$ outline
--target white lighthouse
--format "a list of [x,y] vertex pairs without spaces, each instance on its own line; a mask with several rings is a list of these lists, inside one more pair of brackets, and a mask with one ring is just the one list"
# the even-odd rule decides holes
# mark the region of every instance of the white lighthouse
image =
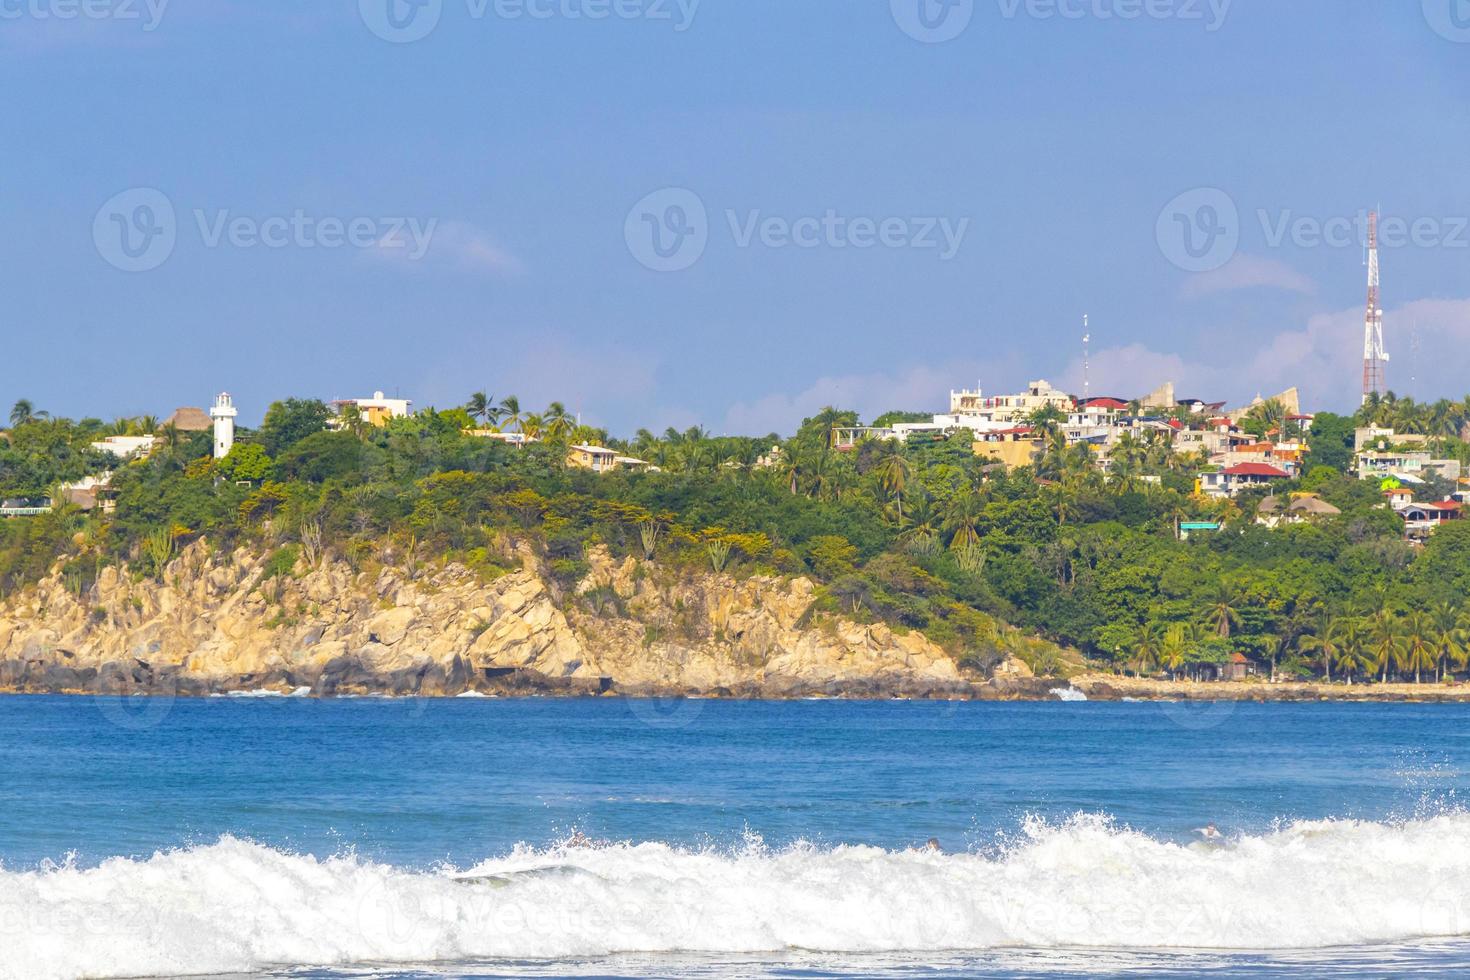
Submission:
[[214,434],[214,458],[221,459],[228,455],[233,445],[234,437],[234,420],[238,413],[232,402],[231,396],[227,393],[221,393],[217,397],[209,413],[213,420]]

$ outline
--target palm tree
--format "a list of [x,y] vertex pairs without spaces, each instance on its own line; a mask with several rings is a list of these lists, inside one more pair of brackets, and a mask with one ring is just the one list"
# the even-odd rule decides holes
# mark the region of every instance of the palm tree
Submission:
[[519,430],[529,441],[540,438],[545,424],[543,416],[532,413],[520,417],[518,423]]
[[560,401],[552,401],[544,414],[544,424],[547,437],[554,441],[565,441],[566,436],[576,427],[576,421]]
[[1389,667],[1397,667],[1402,655],[1402,646],[1399,639],[1398,626],[1393,615],[1385,609],[1380,609],[1372,618],[1369,636],[1364,647],[1369,657],[1368,665],[1375,671],[1381,672],[1381,683],[1387,683]]
[[1433,616],[1421,610],[1416,610],[1409,615],[1405,622],[1405,634],[1402,640],[1402,664],[1404,668],[1414,670],[1414,684],[1420,684],[1422,670],[1434,670],[1438,661],[1437,631]]
[[951,499],[945,510],[944,528],[951,534],[949,547],[957,552],[980,547],[981,540],[978,531],[981,507],[978,496],[971,493],[960,493]]
[[1133,650],[1135,671],[1138,676],[1142,676],[1153,669],[1159,664],[1162,655],[1164,639],[1162,631],[1157,623],[1150,621],[1141,628],[1135,641]]
[[899,540],[912,550],[921,554],[932,553],[937,543],[940,532],[940,523],[936,514],[930,497],[921,491],[914,499],[906,518],[906,526],[898,533]]
[[487,424],[492,424],[497,414],[492,398],[485,391],[479,391],[472,394],[464,407],[471,418],[479,420]]
[[1192,631],[1188,624],[1177,623],[1170,626],[1165,633],[1160,648],[1160,663],[1170,674],[1173,680],[1178,680],[1178,673],[1187,662],[1188,656],[1194,645]]
[[1240,625],[1240,615],[1237,607],[1240,602],[1240,593],[1235,587],[1225,582],[1220,582],[1217,588],[1215,594],[1206,610],[1206,616],[1222,639],[1229,639],[1232,625]]
[[903,524],[903,493],[913,475],[913,469],[905,455],[902,445],[892,441],[886,448],[875,470],[881,486],[895,499],[899,524]]
[[1325,678],[1328,684],[1332,683],[1332,665],[1342,654],[1340,625],[1324,615],[1319,623],[1316,633],[1302,635],[1298,638],[1297,647],[1304,652],[1316,651],[1324,668]]
[[1434,635],[1440,682],[1445,682],[1447,665],[1461,660],[1465,655],[1465,638],[1462,628],[1462,613],[1452,601],[1444,600],[1435,606],[1432,612]]
[[44,411],[37,411],[31,401],[27,399],[19,399],[12,408],[9,418],[12,427],[18,427],[33,422],[49,418],[49,414]]
[[1352,685],[1355,673],[1364,666],[1365,635],[1360,623],[1356,618],[1349,617],[1339,623],[1336,640],[1337,650],[1337,667],[1346,675],[1348,687]]
[[522,427],[524,418],[517,396],[511,395],[501,400],[498,411],[500,420],[507,426],[513,426],[520,431],[524,431]]

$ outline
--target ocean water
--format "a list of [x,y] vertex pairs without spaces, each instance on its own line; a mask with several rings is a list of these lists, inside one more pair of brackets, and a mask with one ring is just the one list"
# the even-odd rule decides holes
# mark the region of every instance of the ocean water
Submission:
[[[372,978],[526,976],[810,977],[1255,976],[1460,976],[1470,973],[1470,811],[1460,809],[1470,770],[1470,708],[1458,705],[832,702],[231,698],[187,700],[0,697],[0,978],[191,976]],[[1195,830],[1211,822],[1224,838],[1207,844]]]

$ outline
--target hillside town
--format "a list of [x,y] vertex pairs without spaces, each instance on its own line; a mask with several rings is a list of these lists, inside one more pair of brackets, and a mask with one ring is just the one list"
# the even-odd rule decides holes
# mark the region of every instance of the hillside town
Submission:
[[[946,413],[893,413],[870,425],[833,423],[829,437],[833,451],[848,454],[869,440],[914,447],[966,441],[975,456],[1008,470],[1029,466],[1045,479],[1044,460],[1062,458],[1109,478],[1157,484],[1162,478],[1145,463],[1164,458],[1171,469],[1186,468],[1193,474],[1193,493],[1202,500],[1254,498],[1253,520],[1271,528],[1335,515],[1338,508],[1296,487],[1309,460],[1315,415],[1303,411],[1296,387],[1233,409],[1226,402],[1176,394],[1174,383],[1165,383],[1142,397],[1074,396],[1038,379],[1016,394],[988,395],[981,388],[951,390]],[[1470,496],[1470,480],[1462,464],[1465,431],[1450,425],[1438,434],[1396,431],[1392,426],[1367,424],[1352,428],[1350,473],[1380,486],[1384,505],[1403,518],[1406,540],[1419,543],[1443,523],[1459,519]],[[212,459],[224,462],[234,450],[237,412],[230,394],[221,392],[208,408],[185,406],[162,419],[121,420],[89,444],[98,466],[79,480],[59,483],[47,497],[11,497],[0,501],[0,519],[49,513],[58,498],[83,510],[112,511],[111,481],[115,468],[150,456],[158,446],[201,434],[212,434]],[[519,448],[553,438],[564,447],[564,465],[598,474],[662,470],[659,465],[632,453],[635,448],[651,448],[647,432],[635,442],[620,442],[571,418],[557,403],[544,415],[498,409],[471,401],[464,409],[463,434]],[[333,431],[377,430],[414,415],[412,399],[386,396],[381,390],[362,398],[337,398],[325,403],[324,428]],[[783,466],[788,451],[778,442],[748,464],[756,470]],[[1220,529],[1220,522],[1196,521],[1181,523],[1180,536]],[[12,414],[12,423],[23,421],[30,404],[23,401]],[[235,474],[242,486],[251,483],[248,468]],[[1459,447],[1460,455],[1444,451],[1449,443]]]

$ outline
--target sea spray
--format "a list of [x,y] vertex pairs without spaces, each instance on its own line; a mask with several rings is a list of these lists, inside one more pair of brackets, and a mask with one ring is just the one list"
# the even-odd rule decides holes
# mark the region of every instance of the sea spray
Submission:
[[1305,949],[1465,935],[1470,928],[1470,814],[1454,812],[1397,824],[1345,821],[1298,822],[1216,847],[1162,842],[1098,816],[1078,816],[1058,825],[1035,819],[986,852],[961,854],[802,845],[771,851],[755,840],[733,850],[684,850],[657,843],[527,848],[466,868],[402,869],[347,855],[324,858],[292,854],[234,838],[138,860],[114,859],[85,870],[70,863],[32,871],[0,870],[0,977],[33,980],[250,971],[269,967],[597,956],[631,952],[750,953],[799,949],[849,953],[922,952],[1023,947]]

